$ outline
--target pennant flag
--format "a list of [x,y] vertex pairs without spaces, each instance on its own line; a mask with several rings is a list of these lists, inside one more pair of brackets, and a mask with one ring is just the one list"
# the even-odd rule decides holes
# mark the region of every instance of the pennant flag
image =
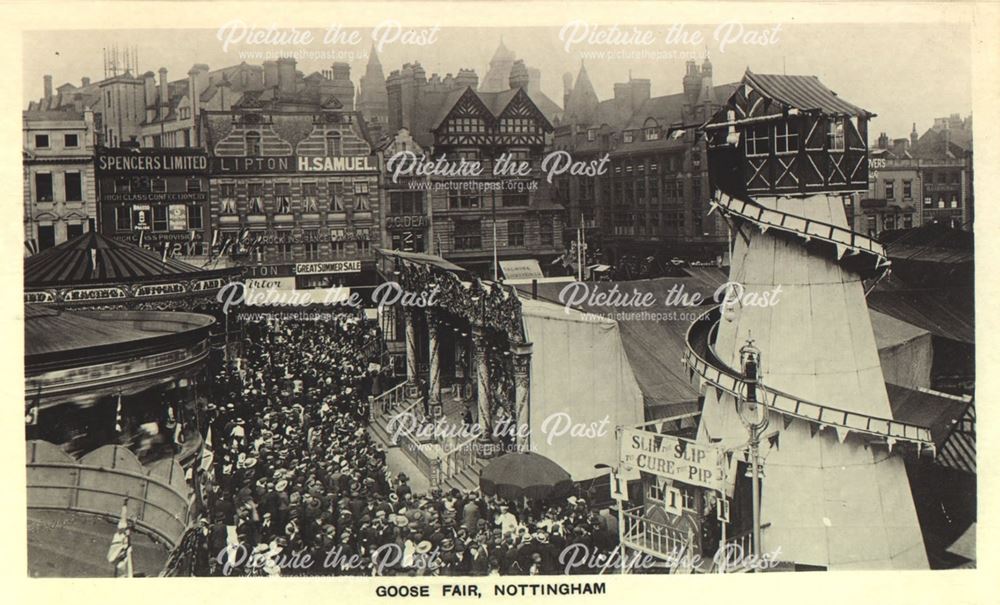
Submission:
[[91,268],[92,272],[97,272],[97,258],[96,260],[97,252],[97,248],[92,248],[89,250],[90,254]]
[[115,577],[132,577],[132,559],[130,537],[127,514],[127,498],[125,502],[122,506],[121,513],[116,532],[113,538],[107,554],[107,560],[115,566]]
[[207,472],[211,472],[214,461],[214,452],[212,444],[212,428],[209,426],[202,449],[200,469]]
[[143,247],[144,237],[145,230],[143,229],[144,230],[140,230],[140,235],[139,239],[138,244],[139,247]]
[[820,426],[818,424],[812,423],[810,421],[809,425],[810,433],[810,437],[814,437],[819,430],[820,430]]
[[794,419],[790,416],[782,416],[783,426],[784,429],[788,429],[788,428],[791,424],[793,420]]
[[123,431],[122,422],[122,398],[120,393],[117,398],[116,410],[115,419],[115,427],[116,433],[120,435]]
[[25,248],[29,256],[33,255],[38,253],[38,241],[34,238],[30,238],[25,241]]
[[896,439],[892,437],[887,437],[886,440],[886,444],[888,448],[888,451],[891,453],[894,446],[896,442]]
[[721,401],[723,396],[723,389],[715,385],[714,389],[716,396],[717,400]]
[[840,260],[844,255],[847,250],[847,246],[837,243],[839,244],[835,244],[837,253],[837,260]]
[[835,426],[835,429],[839,443],[844,443],[850,431],[847,427]]
[[768,437],[768,442],[770,447],[774,448],[778,448],[780,436],[780,433],[775,432],[775,433]]

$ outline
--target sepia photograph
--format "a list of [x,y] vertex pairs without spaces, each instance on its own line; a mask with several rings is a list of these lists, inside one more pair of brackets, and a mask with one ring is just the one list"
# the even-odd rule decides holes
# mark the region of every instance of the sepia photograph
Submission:
[[580,9],[553,23],[446,25],[384,13],[363,26],[327,17],[288,27],[235,12],[193,27],[38,28],[21,32],[23,300],[12,313],[22,318],[27,578],[368,577],[370,597],[608,596],[618,577],[728,574],[977,568],[976,311],[975,305],[974,30],[968,21],[880,22],[877,10],[841,23],[729,18],[677,21],[630,12],[616,24]]

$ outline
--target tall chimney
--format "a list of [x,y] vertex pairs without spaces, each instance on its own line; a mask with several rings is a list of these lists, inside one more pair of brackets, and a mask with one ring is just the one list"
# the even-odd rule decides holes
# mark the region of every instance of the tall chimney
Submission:
[[165,67],[161,67],[158,72],[160,77],[159,92],[159,101],[158,105],[159,109],[159,115],[160,119],[165,118],[168,112],[169,107],[168,86],[167,75],[168,71]]
[[52,97],[52,75],[44,75],[43,79],[44,87],[44,98],[47,100]]

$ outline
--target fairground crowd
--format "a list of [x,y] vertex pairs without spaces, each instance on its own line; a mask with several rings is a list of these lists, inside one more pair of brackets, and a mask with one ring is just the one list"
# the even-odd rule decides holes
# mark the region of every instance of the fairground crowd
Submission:
[[369,344],[380,337],[375,324],[354,313],[343,313],[325,322],[268,318],[246,325],[243,356],[216,374],[207,416],[209,449],[199,477],[203,504],[199,530],[194,533],[192,570],[195,575],[514,575],[594,573],[600,565],[600,556],[590,556],[587,563],[567,566],[565,551],[607,554],[617,546],[617,518],[605,510],[594,512],[583,498],[572,496],[552,501],[508,501],[474,492],[434,489],[427,493],[414,493],[405,474],[392,474],[387,467],[385,450],[367,433],[368,398],[383,377],[377,358],[366,359]]

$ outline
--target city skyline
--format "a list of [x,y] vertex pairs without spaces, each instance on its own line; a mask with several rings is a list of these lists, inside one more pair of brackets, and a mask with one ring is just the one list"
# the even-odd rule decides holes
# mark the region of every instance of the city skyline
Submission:
[[[461,68],[474,68],[482,83],[491,58],[501,42],[529,66],[541,70],[541,90],[562,106],[563,74],[577,75],[582,61],[601,101],[612,97],[612,85],[632,77],[650,79],[652,96],[679,93],[686,60],[693,57],[700,63],[707,52],[713,65],[715,85],[738,81],[748,67],[756,73],[782,73],[818,76],[832,90],[877,114],[871,125],[871,139],[884,131],[892,138],[908,136],[914,122],[921,133],[933,125],[933,119],[957,113],[964,116],[971,114],[971,51],[969,29],[958,25],[784,25],[770,36],[777,43],[765,46],[722,44],[714,38],[716,26],[640,26],[652,42],[627,44],[622,37],[607,44],[569,43],[573,29],[547,28],[444,28],[436,32],[430,45],[387,43],[378,55],[386,76],[408,62],[419,61],[427,73],[454,74]],[[323,37],[329,30],[312,29],[312,44],[275,46],[233,43],[224,51],[221,30],[145,30],[60,32],[58,39],[45,32],[25,32],[24,55],[36,58],[26,63],[23,74],[23,106],[42,97],[42,76],[52,74],[55,88],[68,82],[78,87],[83,76],[95,81],[103,79],[103,47],[136,48],[140,72],[167,67],[170,80],[183,79],[193,63],[206,63],[212,70],[242,62],[257,64],[274,57],[264,53],[298,52],[297,68],[306,74],[324,69],[337,60],[351,64],[351,80],[357,85],[368,60],[372,29],[338,29],[335,42],[346,42],[348,34],[356,33],[353,43],[323,44]],[[847,61],[824,50],[848,29],[867,62]],[[923,43],[932,33],[937,43],[933,47]],[[700,33],[702,46],[688,43]],[[176,45],[178,36],[188,42],[183,48]]]

